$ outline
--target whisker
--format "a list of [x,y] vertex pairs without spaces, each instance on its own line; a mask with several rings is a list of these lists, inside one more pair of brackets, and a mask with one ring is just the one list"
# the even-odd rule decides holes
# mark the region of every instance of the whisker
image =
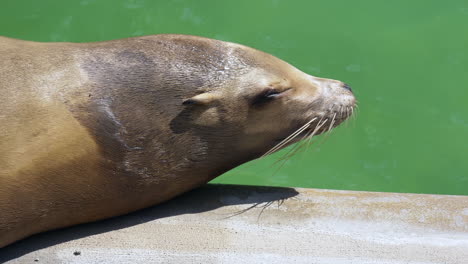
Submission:
[[316,126],[312,132],[307,135],[309,136],[305,139],[308,141],[308,148],[309,148],[314,134],[317,128],[321,123],[322,122],[324,117],[321,117],[321,118],[318,122]]
[[297,152],[302,147],[303,147],[305,140],[306,142],[308,138],[312,131],[311,131],[302,137],[302,138],[298,143],[286,153],[279,158],[279,159],[275,161],[273,165],[285,159],[287,159],[289,158]]
[[289,159],[291,157],[297,153],[302,147],[303,149],[304,144],[305,143],[301,142],[297,144],[296,145],[293,152],[291,152],[293,153],[287,152],[291,154],[288,154],[285,158],[284,156],[280,159],[276,161],[275,161],[273,165],[275,165],[280,162],[282,162],[281,163],[277,169],[276,168],[275,173],[280,170]]
[[300,128],[294,132],[289,136],[276,145],[271,149],[260,157],[261,158],[262,158],[276,151],[286,144],[292,140],[298,135],[302,132],[309,127],[312,122],[318,118],[314,118],[308,122]]
[[[309,137],[313,132],[313,130],[312,130],[308,132],[307,132],[298,143],[280,158],[276,161],[275,160],[275,164],[278,163],[278,162],[290,157],[299,150],[297,149],[300,148],[301,148],[305,142],[309,139]],[[318,124],[319,123],[322,121],[323,117],[319,120]],[[318,118],[314,118],[315,121]]]
[[260,157],[262,158],[274,152],[279,149],[286,144],[292,140],[298,135],[306,129],[307,129],[309,125],[306,124],[294,132],[289,136],[276,145],[267,152]]
[[277,169],[276,169],[272,175],[273,176],[280,170],[289,159],[291,157],[301,150],[310,134],[314,133],[312,132],[310,132],[301,138],[302,141],[297,143],[296,145],[280,158],[273,163],[273,166],[279,164],[277,163],[281,162]]
[[351,107],[351,114],[350,119],[352,120],[351,123],[352,121],[352,126],[355,127],[356,127],[356,115],[355,111],[353,107]]
[[342,104],[338,110],[338,116],[339,118],[343,118],[343,112],[342,111],[343,107]]
[[277,164],[282,161],[285,161],[279,166],[282,167],[287,160],[300,150],[303,146],[303,141],[306,136],[303,136],[301,140],[303,140],[294,145],[294,147],[290,149],[273,163],[272,166],[276,165]]
[[327,132],[331,131],[331,129],[332,129],[335,122],[336,114],[337,116],[336,112],[335,112],[332,118],[332,120],[329,127]]
[[[330,128],[325,134],[323,138],[322,136],[322,139],[319,143],[319,145],[323,143],[328,137],[330,130]],[[325,121],[323,124],[320,125],[323,126],[325,124],[328,119],[326,120]],[[310,149],[310,145],[309,143],[309,147]],[[334,122],[333,119],[332,122]],[[321,127],[317,128],[320,129],[320,128]],[[315,142],[317,142],[316,140]]]
[[[310,144],[310,141],[312,138],[317,132],[328,120],[329,119],[325,119],[321,124],[319,120],[319,122],[316,126],[314,130],[307,136],[307,139],[302,142],[298,143],[299,145],[299,147],[297,149],[287,156],[282,158],[281,160],[287,159],[296,154],[306,143]],[[280,161],[279,159],[278,161],[274,163],[276,163]]]
[[317,147],[324,143],[325,141],[326,140],[327,140],[329,136],[332,132],[333,124],[334,124],[336,120],[335,121],[336,112],[335,115],[334,115],[328,130],[327,131],[318,144]]
[[346,117],[345,125],[347,129],[349,126],[349,118],[350,114],[349,111],[349,107],[346,107],[346,114],[345,119]]
[[345,107],[343,106],[342,105],[341,119],[346,119],[347,118],[346,115]]
[[357,104],[355,105],[354,105],[353,109],[353,113],[355,113],[354,117],[355,116],[359,114],[359,109]]
[[305,125],[297,130],[285,139],[275,146],[262,156],[263,157],[268,155],[278,150],[291,141],[306,129],[311,125],[309,124],[305,124]]

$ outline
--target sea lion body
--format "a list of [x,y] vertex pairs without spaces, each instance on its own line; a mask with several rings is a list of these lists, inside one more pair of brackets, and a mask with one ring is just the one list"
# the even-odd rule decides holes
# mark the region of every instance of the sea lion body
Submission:
[[335,114],[333,127],[348,117],[355,102],[351,92],[342,82],[313,77],[270,55],[241,45],[193,36],[175,35],[156,35],[94,43],[39,43],[0,37],[0,155],[0,247],[39,232],[102,219],[123,214],[159,203],[203,184],[230,169],[262,155],[313,117],[323,119]]

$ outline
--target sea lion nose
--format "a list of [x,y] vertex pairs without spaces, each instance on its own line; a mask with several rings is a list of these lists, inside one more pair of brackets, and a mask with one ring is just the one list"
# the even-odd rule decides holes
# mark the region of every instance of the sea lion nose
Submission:
[[351,93],[352,91],[352,90],[350,86],[347,84],[345,83],[344,82],[342,87],[345,89],[350,91]]

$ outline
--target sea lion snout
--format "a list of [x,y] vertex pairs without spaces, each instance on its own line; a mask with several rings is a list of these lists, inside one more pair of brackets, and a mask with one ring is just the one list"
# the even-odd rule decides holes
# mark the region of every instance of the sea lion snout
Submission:
[[345,105],[349,107],[353,107],[355,103],[355,99],[354,95],[350,86],[344,82],[332,79],[321,78],[309,75],[308,74],[307,80],[310,85],[316,87],[319,97],[323,101],[328,104],[336,104],[336,103]]
[[306,103],[308,109],[302,116],[304,124],[311,117],[316,119],[312,124],[311,129],[315,129],[317,127],[316,135],[329,130],[335,127],[351,116],[356,105],[356,100],[350,86],[342,81],[331,79],[321,78],[306,74],[305,80],[302,84],[303,89],[301,89],[302,99],[301,101]]

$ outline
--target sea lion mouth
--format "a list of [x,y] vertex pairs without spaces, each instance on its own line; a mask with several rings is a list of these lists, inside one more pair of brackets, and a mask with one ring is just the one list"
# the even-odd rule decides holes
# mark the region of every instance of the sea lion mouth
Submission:
[[351,116],[353,115],[354,109],[352,106],[347,112],[332,112],[327,114],[327,115],[315,117],[315,120],[311,123],[309,127],[302,132],[299,136],[302,135],[316,136],[330,131],[345,121]]
[[309,141],[315,136],[325,133],[329,132],[340,124],[347,120],[354,114],[354,110],[357,105],[353,105],[349,107],[340,107],[338,111],[329,111],[323,115],[318,115],[313,117],[307,122],[299,127],[287,136],[275,140],[276,145],[264,154],[261,156],[264,157],[281,149],[289,145],[297,142],[301,140],[305,140]]

